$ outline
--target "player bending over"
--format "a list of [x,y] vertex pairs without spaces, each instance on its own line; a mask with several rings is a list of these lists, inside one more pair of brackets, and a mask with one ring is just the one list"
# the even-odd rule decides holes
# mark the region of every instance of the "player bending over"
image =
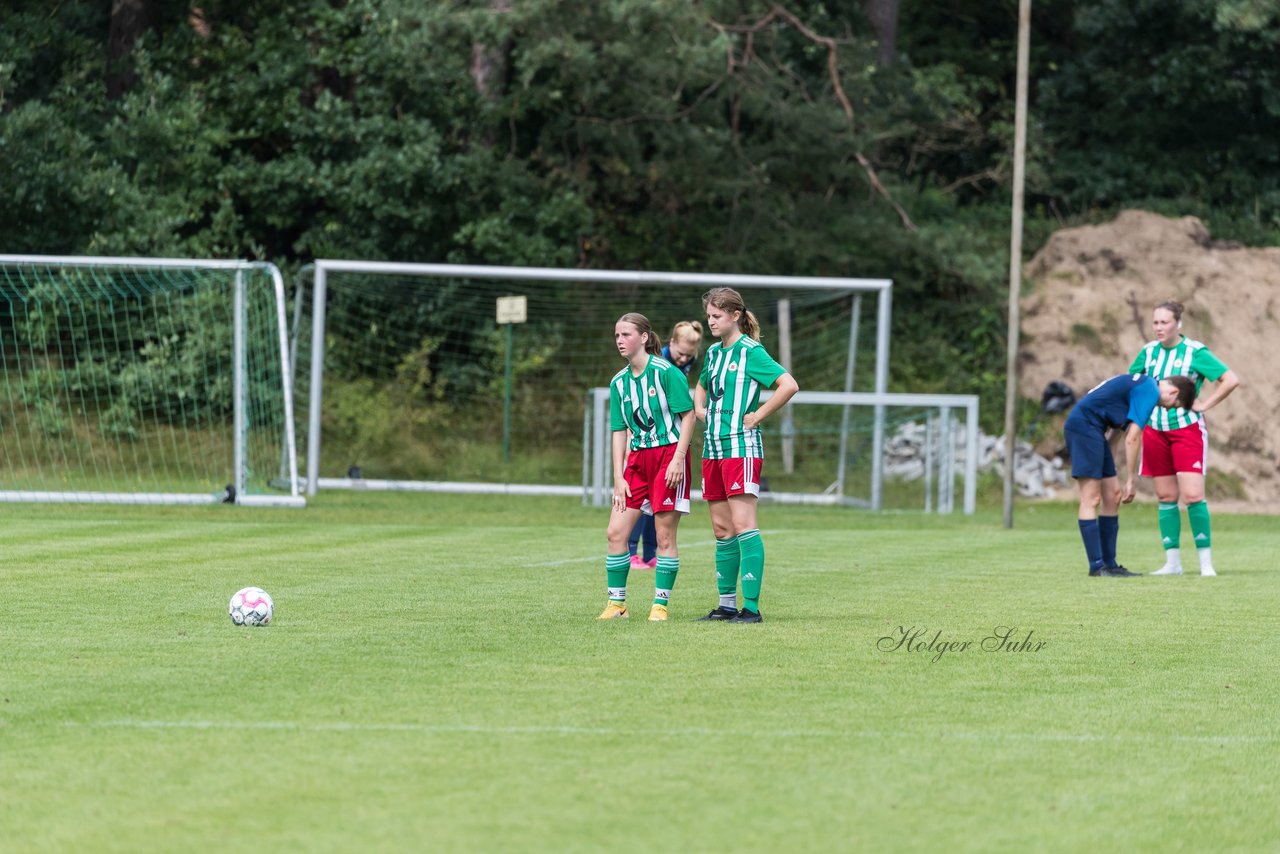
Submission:
[[[1064,435],[1072,463],[1072,475],[1079,485],[1079,526],[1089,564],[1089,575],[1096,577],[1131,577],[1136,575],[1117,563],[1118,504],[1131,502],[1136,494],[1135,475],[1141,453],[1142,430],[1156,406],[1189,408],[1195,398],[1195,385],[1188,377],[1174,376],[1156,382],[1151,377],[1136,373],[1116,376],[1095,386],[1073,408],[1064,425]],[[1111,428],[1125,428],[1126,480],[1121,489],[1107,434]]]

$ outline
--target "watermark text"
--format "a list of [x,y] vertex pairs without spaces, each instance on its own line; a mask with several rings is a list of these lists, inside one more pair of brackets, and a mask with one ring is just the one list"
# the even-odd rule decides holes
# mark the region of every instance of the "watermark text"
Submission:
[[1033,653],[1047,648],[1048,641],[1035,637],[1035,630],[1008,626],[998,626],[983,637],[970,637],[948,636],[944,630],[931,630],[925,627],[899,625],[888,635],[878,638],[876,648],[882,652],[896,652],[926,656],[935,663],[946,657],[977,651],[988,653]]

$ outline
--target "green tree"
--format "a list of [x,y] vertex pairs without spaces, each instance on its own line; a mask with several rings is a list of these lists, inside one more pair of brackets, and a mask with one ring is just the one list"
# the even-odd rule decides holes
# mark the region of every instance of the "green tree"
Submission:
[[1223,206],[1254,212],[1267,227],[1280,226],[1280,73],[1274,60],[1280,41],[1280,5],[1250,0],[1196,0],[1175,4],[1146,1],[1099,0],[1077,7],[1068,43],[1057,52],[1055,72],[1045,82],[1036,108],[1043,113],[1055,166],[1050,185],[1042,191],[1076,210],[1091,206],[1111,207],[1137,198],[1180,199],[1201,206]]

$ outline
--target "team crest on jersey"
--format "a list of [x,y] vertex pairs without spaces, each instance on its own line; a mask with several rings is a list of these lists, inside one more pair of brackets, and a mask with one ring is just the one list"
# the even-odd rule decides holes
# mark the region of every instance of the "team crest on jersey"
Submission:
[[735,372],[738,368],[737,363],[731,363],[727,366],[727,370],[731,372]]
[[656,396],[656,388],[651,386],[648,390],[648,394],[651,398],[652,397]]

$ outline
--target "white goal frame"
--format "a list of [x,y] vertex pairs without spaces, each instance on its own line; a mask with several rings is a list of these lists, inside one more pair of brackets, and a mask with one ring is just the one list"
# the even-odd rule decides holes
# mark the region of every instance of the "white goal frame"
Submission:
[[[802,404],[834,405],[844,407],[840,452],[843,458],[847,441],[849,408],[854,406],[873,407],[876,411],[875,429],[881,429],[884,406],[925,407],[938,413],[936,425],[930,418],[930,438],[925,447],[925,512],[934,510],[933,478],[936,470],[937,513],[949,513],[954,511],[954,483],[957,463],[953,424],[953,410],[964,411],[963,513],[971,516],[976,510],[977,450],[979,399],[977,395],[827,392],[802,390],[792,397],[787,406]],[[593,506],[607,506],[613,493],[612,435],[609,413],[609,389],[597,387],[589,390],[584,432],[583,492]],[[883,490],[883,442],[873,445],[871,499],[861,499],[845,495],[845,460],[833,461],[833,484],[823,494],[764,492],[760,498],[778,503],[843,505],[881,509]],[[701,497],[701,489],[693,489],[690,496]],[[773,394],[767,391],[762,394],[763,401]]]
[[[314,262],[311,331],[311,364],[305,483],[306,494],[313,497],[319,488],[546,495],[581,495],[585,504],[592,496],[584,477],[583,487],[530,484],[371,480],[344,478],[323,478],[319,476],[325,344],[325,319],[328,273],[339,272],[441,278],[635,284],[708,288],[727,287],[826,290],[852,293],[855,301],[843,392],[852,393],[861,294],[874,294],[877,298],[876,352],[874,370],[874,393],[887,394],[892,280],[882,279],[686,273],[388,262],[322,259]],[[879,509],[884,435],[883,408],[877,406],[873,432],[874,466],[872,506]],[[584,422],[589,416],[590,408],[584,411]],[[584,444],[584,460],[589,448]]]
[[[233,493],[159,493],[141,492],[0,490],[0,503],[178,504],[187,505],[226,503],[249,506],[305,507],[306,500],[300,493],[286,317],[286,298],[282,274],[274,264],[263,262],[130,257],[27,255],[0,255],[0,264],[14,266],[131,268],[169,268],[228,271],[235,274],[233,349]],[[281,391],[284,410],[280,476],[274,482],[286,489],[287,495],[248,495],[246,470],[247,420],[246,384],[248,344],[246,336],[246,271],[267,272],[273,284],[278,345],[281,369]]]

